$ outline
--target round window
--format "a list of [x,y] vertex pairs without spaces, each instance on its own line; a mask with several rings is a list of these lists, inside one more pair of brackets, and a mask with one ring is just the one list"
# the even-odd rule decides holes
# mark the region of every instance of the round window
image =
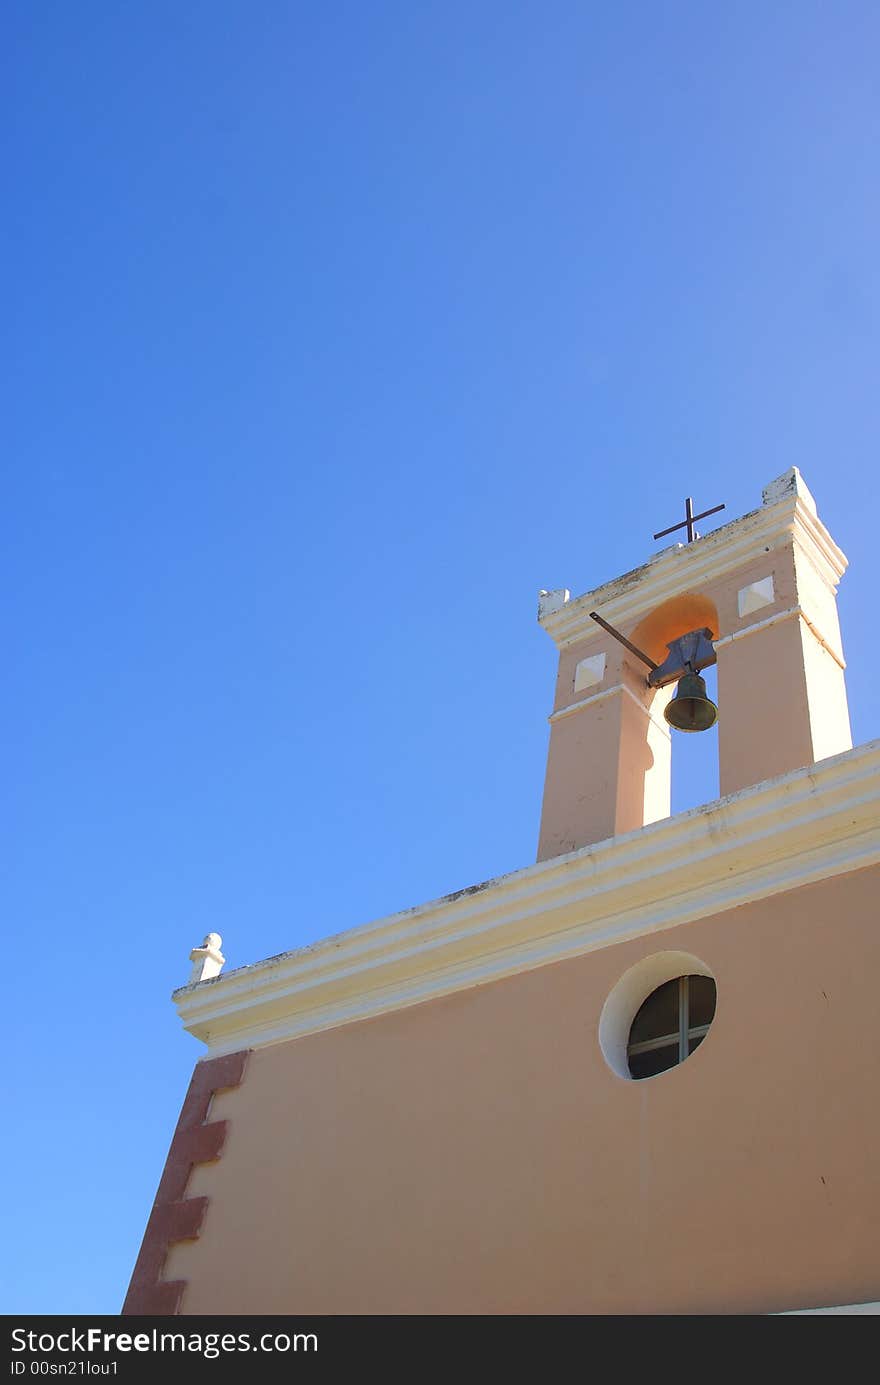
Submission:
[[630,1028],[626,1051],[629,1074],[635,1080],[656,1075],[682,1062],[695,1051],[707,1033],[714,1017],[716,1004],[716,986],[711,976],[691,974],[680,976],[666,982],[651,992],[638,1009]]

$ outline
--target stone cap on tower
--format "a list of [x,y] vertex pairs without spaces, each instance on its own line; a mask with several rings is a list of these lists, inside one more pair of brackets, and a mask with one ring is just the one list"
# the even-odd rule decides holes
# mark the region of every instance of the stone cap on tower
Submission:
[[769,549],[790,534],[830,587],[835,589],[849,562],[818,517],[817,505],[798,468],[793,467],[763,488],[761,507],[723,525],[691,544],[674,543],[656,553],[646,563],[572,600],[567,588],[539,593],[538,620],[560,650],[576,643],[601,640],[601,630],[589,619],[591,610],[599,610],[609,622],[620,627],[636,622],[657,605],[685,590],[697,589],[738,569],[765,545]]

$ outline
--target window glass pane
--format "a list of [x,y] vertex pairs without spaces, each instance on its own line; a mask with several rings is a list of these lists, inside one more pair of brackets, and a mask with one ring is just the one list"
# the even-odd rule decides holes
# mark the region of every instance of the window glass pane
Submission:
[[689,1028],[711,1023],[714,1016],[716,1004],[716,986],[713,978],[702,976],[692,975],[688,977],[689,987]]
[[630,1031],[629,1042],[633,1044],[670,1034],[677,1034],[679,1023],[679,981],[676,979],[666,983],[653,992],[643,1003],[634,1020]]
[[[690,974],[685,978],[676,978],[659,987],[643,1002],[632,1023],[628,1040],[627,1059],[632,1078],[650,1077],[667,1070],[679,1062],[679,1027],[682,993],[686,988],[688,1001],[688,1038],[687,1055],[693,1053],[702,1041],[704,1034],[694,1034],[694,1029],[708,1029],[714,1017],[716,1002],[716,987],[713,978]],[[648,1051],[632,1052],[645,1045]]]
[[633,1078],[646,1078],[662,1072],[677,1064],[678,1060],[678,1047],[677,1040],[675,1044],[656,1049],[649,1052],[630,1056],[628,1061],[631,1074]]

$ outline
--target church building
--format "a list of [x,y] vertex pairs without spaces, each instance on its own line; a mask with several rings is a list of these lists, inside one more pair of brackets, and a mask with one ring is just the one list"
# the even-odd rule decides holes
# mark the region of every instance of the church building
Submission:
[[[876,993],[880,967],[880,740],[852,748],[835,590],[847,564],[795,468],[766,487],[759,508],[698,538],[689,511],[688,534],[635,569],[576,599],[564,590],[540,593],[538,619],[559,653],[536,863],[429,903],[225,974],[217,935],[192,952],[193,978],[173,996],[184,1025],[207,1049],[195,1066],[123,1309],[124,1314],[770,1314],[800,1311],[880,1311],[880,1119]],[[719,799],[670,816],[672,743],[716,721],[701,671],[717,665]]]

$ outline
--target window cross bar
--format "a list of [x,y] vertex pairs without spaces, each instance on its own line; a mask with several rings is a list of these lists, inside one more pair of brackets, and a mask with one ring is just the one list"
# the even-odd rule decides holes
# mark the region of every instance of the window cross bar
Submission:
[[[680,1042],[680,1036],[678,1032],[665,1035],[657,1038],[628,1045],[627,1051],[628,1055],[635,1055],[655,1050],[659,1048],[675,1045]],[[709,1032],[710,1024],[703,1024],[689,1027],[687,1034],[689,1040],[704,1037]]]

